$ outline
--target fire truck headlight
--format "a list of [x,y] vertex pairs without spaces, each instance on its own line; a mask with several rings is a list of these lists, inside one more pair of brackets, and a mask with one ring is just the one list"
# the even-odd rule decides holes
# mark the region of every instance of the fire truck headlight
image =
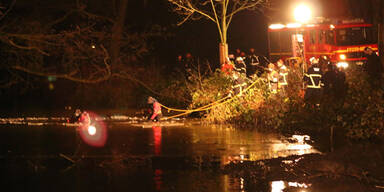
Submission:
[[345,60],[347,58],[345,54],[340,54],[339,57],[341,60]]
[[349,65],[347,62],[338,62],[337,65],[337,67],[346,69]]

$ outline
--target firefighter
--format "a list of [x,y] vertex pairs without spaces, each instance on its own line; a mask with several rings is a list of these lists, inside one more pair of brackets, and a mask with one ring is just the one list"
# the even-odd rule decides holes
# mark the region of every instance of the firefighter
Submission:
[[336,84],[337,78],[337,74],[335,66],[331,64],[328,64],[327,66],[327,70],[322,77],[321,81],[322,81],[323,85],[324,83],[323,90],[324,96],[333,97],[334,97],[335,93]]
[[240,73],[241,74],[247,75],[246,74],[246,65],[242,57],[240,56],[241,57],[237,57],[235,62],[234,69],[236,71]]
[[80,109],[76,109],[74,114],[73,115],[70,120],[71,123],[79,123],[86,126],[87,125],[89,125],[91,121],[90,118],[89,113],[86,111],[81,111]]
[[380,87],[380,83],[382,76],[383,71],[383,67],[380,60],[379,56],[369,47],[366,47],[364,50],[365,55],[367,59],[367,63],[364,65],[364,69],[368,75],[369,81],[369,82],[373,88],[375,88]]
[[267,77],[268,81],[269,88],[270,92],[275,94],[276,92],[277,94],[278,85],[278,81],[279,75],[277,71],[275,69],[275,65],[272,63],[271,62],[268,66],[268,68],[269,72]]
[[192,81],[193,75],[193,71],[194,59],[191,53],[187,52],[185,56],[185,59],[183,60],[184,64],[184,71],[185,77],[187,81]]
[[152,97],[148,97],[147,102],[149,104],[151,104],[151,113],[148,117],[148,120],[153,121],[160,121],[160,120],[162,116],[161,106],[159,102],[154,98]]
[[279,72],[278,86],[281,90],[285,91],[288,84],[288,68],[284,65],[284,61],[281,59],[280,58],[277,62],[277,64]]
[[80,109],[76,109],[74,113],[71,117],[69,121],[71,123],[75,123],[79,122],[81,114],[81,110]]
[[313,57],[310,59],[311,65],[307,71],[304,75],[304,81],[306,85],[305,96],[304,94],[304,99],[307,104],[311,106],[317,106],[317,108],[320,104],[321,97],[322,93],[321,85],[322,71],[320,67],[318,65],[318,59],[317,59]]
[[83,111],[81,114],[80,119],[79,117],[79,122],[84,126],[88,127],[91,123],[91,119],[89,113],[87,111]]
[[335,94],[336,100],[339,104],[339,106],[344,104],[345,97],[347,93],[348,88],[348,84],[346,82],[346,77],[345,68],[343,67],[339,67],[337,68],[336,69],[336,77],[335,90]]
[[260,65],[259,56],[256,55],[255,52],[254,48],[252,48],[249,50],[249,54],[246,58],[246,62],[247,70],[246,68],[247,73],[247,77],[251,77],[255,75],[260,76],[261,74]]
[[240,73],[234,71],[232,74],[233,81],[232,90],[231,92],[235,94],[234,95],[242,96],[243,93],[247,86],[247,85],[244,79]]

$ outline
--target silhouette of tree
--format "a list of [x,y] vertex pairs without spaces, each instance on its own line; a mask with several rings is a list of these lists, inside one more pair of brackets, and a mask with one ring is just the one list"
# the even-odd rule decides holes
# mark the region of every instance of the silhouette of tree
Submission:
[[219,48],[220,56],[220,63],[222,64],[225,60],[228,55],[227,34],[228,28],[231,22],[234,15],[242,11],[247,10],[255,10],[262,11],[265,7],[269,5],[269,0],[168,0],[169,3],[171,3],[173,11],[182,16],[182,20],[177,24],[180,25],[189,20],[196,20],[204,18],[216,23],[219,34],[220,40]]

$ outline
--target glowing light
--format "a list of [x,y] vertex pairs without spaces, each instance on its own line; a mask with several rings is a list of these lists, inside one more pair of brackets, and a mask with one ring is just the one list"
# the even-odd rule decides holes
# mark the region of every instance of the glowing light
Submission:
[[334,29],[335,27],[335,26],[331,24],[330,27],[330,29]]
[[285,25],[281,24],[272,24],[268,27],[271,29],[281,29],[285,27]]
[[95,135],[96,133],[96,128],[94,126],[90,125],[89,127],[88,125],[88,131],[89,135]]
[[282,192],[283,190],[284,188],[285,190],[285,185],[284,181],[273,181],[271,184],[271,191],[274,192]]
[[[107,138],[107,130],[106,126],[102,120],[95,120],[98,119],[102,119],[97,114],[90,112],[88,112],[89,116],[90,116],[91,122],[82,123],[79,127],[78,130],[80,136],[82,140],[86,143],[91,146],[97,147],[101,147],[105,145]],[[92,123],[92,126],[89,124]]]
[[340,54],[339,57],[341,60],[345,60],[346,59],[346,55],[344,54]]
[[345,68],[343,69],[348,68],[349,64],[346,62],[338,62],[336,66],[340,68]]
[[304,40],[303,39],[303,35],[301,34],[296,34],[297,41],[299,42],[303,42]]
[[311,18],[311,13],[312,15],[310,8],[307,6],[302,4],[302,5],[297,6],[294,11],[294,17],[296,21],[303,23],[308,22]]
[[290,23],[285,26],[288,28],[298,28],[302,26],[302,24],[298,23]]
[[95,49],[96,48],[95,45],[91,45],[91,48]]

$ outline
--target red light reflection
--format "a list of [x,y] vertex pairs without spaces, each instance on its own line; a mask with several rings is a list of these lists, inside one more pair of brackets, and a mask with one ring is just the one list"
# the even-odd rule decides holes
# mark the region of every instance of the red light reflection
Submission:
[[88,112],[89,116],[90,116],[91,122],[84,123],[78,127],[78,131],[81,138],[84,142],[91,146],[97,147],[101,147],[105,145],[107,138],[107,130],[106,126],[103,121],[99,120],[100,119],[98,115],[94,113],[90,112]]
[[162,187],[162,177],[163,171],[160,169],[156,169],[154,173],[154,179],[156,191],[161,191]]
[[154,138],[154,151],[155,155],[160,155],[161,151],[161,139],[162,135],[161,131],[161,127],[157,126],[152,126]]

